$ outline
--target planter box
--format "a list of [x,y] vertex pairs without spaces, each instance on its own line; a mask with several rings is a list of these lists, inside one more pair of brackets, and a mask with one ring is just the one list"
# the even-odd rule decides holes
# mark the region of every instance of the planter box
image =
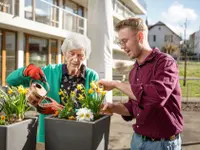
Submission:
[[0,150],[35,150],[36,148],[36,140],[37,128],[38,120],[35,116],[34,118],[28,118],[20,122],[15,123],[10,125],[5,125],[7,126],[0,125]]
[[59,119],[51,117],[46,117],[45,120],[45,150],[107,150],[108,148],[108,143],[110,124],[110,116],[103,116],[103,117],[99,119],[94,122],[82,122],[70,120]]

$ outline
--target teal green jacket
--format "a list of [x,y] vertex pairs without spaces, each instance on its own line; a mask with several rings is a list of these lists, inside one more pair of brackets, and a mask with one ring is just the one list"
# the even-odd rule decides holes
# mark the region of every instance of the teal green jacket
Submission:
[[[47,81],[50,87],[50,91],[48,92],[47,96],[52,98],[58,102],[59,104],[60,102],[60,98],[59,94],[62,76],[62,64],[56,64],[54,65],[50,65],[42,67],[42,69],[45,75],[46,75]],[[15,86],[22,85],[25,87],[29,87],[30,79],[32,78],[28,77],[26,77],[22,74],[25,68],[25,66],[14,71],[10,74],[8,76],[6,80],[7,84],[8,84],[11,86]],[[37,142],[45,142],[45,136],[44,123],[44,119],[45,115],[41,114],[39,116],[39,124],[38,129]],[[88,89],[90,88],[90,82],[94,80],[95,81],[97,81],[99,78],[98,74],[93,70],[89,68],[86,68],[86,73],[85,88]]]

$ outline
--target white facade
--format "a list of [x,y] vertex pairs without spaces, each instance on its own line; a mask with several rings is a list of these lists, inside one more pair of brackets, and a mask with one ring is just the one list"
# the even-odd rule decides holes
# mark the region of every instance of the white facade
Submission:
[[[62,42],[67,35],[72,32],[75,33],[75,32],[87,35],[89,29],[87,28],[88,4],[88,0],[20,0],[14,0],[10,1],[2,1],[0,5],[0,61],[0,80],[0,84],[5,84],[5,79],[8,74],[13,70],[18,68],[24,66],[33,61],[35,62],[35,54],[41,56],[37,58],[37,63],[40,65],[44,65],[50,63],[59,63],[63,62],[63,60],[60,49]],[[143,5],[141,5],[139,1],[129,0],[111,0],[113,5],[113,23],[114,25],[121,20],[130,17],[132,17],[138,14],[145,14],[146,12]],[[128,60],[125,54],[114,42],[113,45],[113,59],[117,58],[117,60]],[[9,35],[10,33],[13,40],[9,40]],[[116,57],[115,55],[115,51],[118,51]],[[2,53],[3,50],[5,51],[8,53]],[[116,36],[116,32],[114,38],[115,40]],[[6,59],[2,58],[6,56]],[[121,55],[122,57],[118,56]]]
[[167,44],[172,44],[178,46],[179,46],[181,39],[180,37],[167,26],[163,23],[161,22],[159,22],[154,25],[149,27],[149,32],[148,36],[150,45],[152,47],[156,47],[160,49],[161,51],[162,49],[162,47]]
[[[117,0],[113,0],[113,22],[114,26],[120,21],[127,18],[134,17],[138,15],[142,15],[146,14],[146,7],[144,1],[132,0],[120,0],[122,1]],[[119,62],[123,62],[124,64],[129,66],[135,63],[134,62],[134,61],[129,58],[117,44],[118,36],[117,32],[114,31],[113,36],[114,41],[113,44],[113,68],[115,68],[117,63]]]

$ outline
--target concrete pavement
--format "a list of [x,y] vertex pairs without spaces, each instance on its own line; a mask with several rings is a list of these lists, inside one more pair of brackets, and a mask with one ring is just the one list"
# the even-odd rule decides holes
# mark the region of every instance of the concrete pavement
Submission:
[[[109,150],[126,150],[130,149],[130,143],[133,132],[131,125],[134,121],[132,122],[125,122],[121,117],[121,116],[115,114],[115,115],[112,116],[111,121],[110,135],[109,144]],[[182,150],[200,150],[200,127],[199,129],[200,122],[199,115],[200,117],[200,112],[183,112],[184,118],[184,130],[182,134],[181,133],[183,147],[182,145]]]

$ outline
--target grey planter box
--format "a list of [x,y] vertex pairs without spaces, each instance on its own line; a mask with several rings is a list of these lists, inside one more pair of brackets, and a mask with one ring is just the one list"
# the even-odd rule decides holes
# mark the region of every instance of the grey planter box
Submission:
[[20,122],[9,125],[4,126],[0,125],[0,150],[35,150],[36,148],[36,141],[37,127],[38,121],[37,117],[33,117],[35,118],[28,118]]
[[59,119],[51,117],[46,117],[45,120],[45,150],[107,150],[108,148],[109,131],[110,127],[110,116],[103,116],[103,117],[99,119],[94,122],[81,122],[70,120]]

